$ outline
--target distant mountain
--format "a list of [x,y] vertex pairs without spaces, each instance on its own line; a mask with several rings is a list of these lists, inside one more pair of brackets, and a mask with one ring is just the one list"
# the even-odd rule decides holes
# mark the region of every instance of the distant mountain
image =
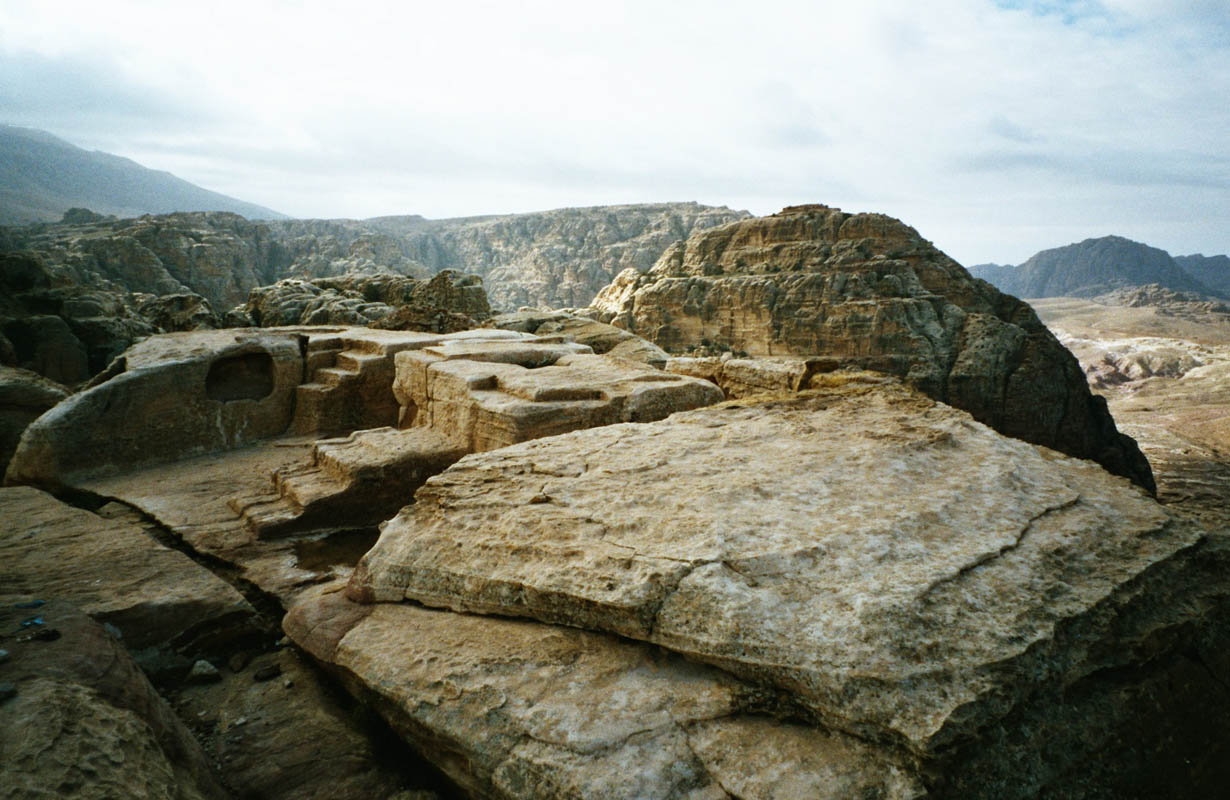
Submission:
[[0,224],[7,225],[58,221],[69,208],[86,207],[96,212],[124,217],[180,211],[228,211],[253,219],[286,219],[285,214],[204,189],[164,171],[151,170],[129,159],[98,151],[87,151],[40,130],[0,124]]
[[1187,273],[1211,289],[1220,293],[1230,299],[1230,258],[1226,255],[1206,256],[1197,254],[1174,257],[1175,262]]
[[1018,267],[992,264],[975,265],[969,269],[972,274],[993,284],[1002,291],[1024,298],[1067,297],[1093,297],[1124,289],[1154,284],[1178,292],[1192,292],[1204,295],[1219,294],[1190,275],[1166,252],[1119,236],[1106,236],[1039,252]]

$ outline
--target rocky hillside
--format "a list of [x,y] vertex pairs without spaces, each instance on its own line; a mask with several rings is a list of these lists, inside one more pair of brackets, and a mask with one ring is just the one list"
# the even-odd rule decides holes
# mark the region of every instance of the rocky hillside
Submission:
[[482,276],[493,308],[511,310],[523,305],[554,307],[583,305],[624,268],[648,269],[667,247],[696,231],[746,217],[746,213],[688,202],[570,209],[507,216],[434,220],[411,216],[365,220],[295,220],[259,224],[228,213],[180,213],[120,220],[77,217],[71,222],[4,229],[0,244],[5,250],[30,250],[67,280],[115,290],[156,294],[198,293],[220,312],[246,302],[250,291],[288,277],[309,278],[387,272],[424,278],[447,268]]
[[1176,291],[1215,294],[1215,290],[1193,277],[1166,252],[1119,236],[1106,236],[1039,252],[1019,266],[987,264],[970,267],[971,274],[989,282],[1006,293],[1025,298],[1060,297],[1092,297],[1125,288],[1155,284]]
[[597,296],[591,313],[598,318],[650,340],[670,353],[729,351],[757,356],[813,357],[815,372],[854,367],[897,375],[933,398],[963,409],[999,432],[1095,461],[1151,490],[1154,485],[1147,462],[1130,439],[1118,433],[1104,403],[1090,393],[1078,364],[1024,303],[972,278],[962,267],[901,221],[879,214],[850,214],[821,205],[808,205],[702,232],[671,247],[647,274],[627,270]]
[[7,225],[57,221],[71,208],[87,206],[97,212],[125,217],[179,211],[228,211],[256,219],[277,219],[285,216],[275,211],[199,187],[167,172],[149,169],[129,159],[99,151],[87,151],[40,130],[0,124],[0,224]]
[[1197,254],[1184,256],[1175,256],[1174,260],[1183,270],[1206,286],[1226,297],[1230,297],[1230,256],[1225,255],[1207,256]]

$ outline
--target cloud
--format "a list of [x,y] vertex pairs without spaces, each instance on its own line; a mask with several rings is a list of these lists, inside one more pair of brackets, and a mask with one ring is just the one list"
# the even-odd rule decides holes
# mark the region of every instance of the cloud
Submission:
[[0,4],[0,120],[46,129],[85,146],[109,150],[235,196],[293,214],[341,217],[413,212],[439,216],[670,198],[723,203],[766,213],[790,203],[814,201],[897,214],[965,261],[1018,261],[1047,245],[1046,232],[1118,218],[1127,227],[1163,217],[1156,209],[1168,199],[1191,223],[1167,228],[1197,237],[1179,249],[1225,252],[1230,244],[1216,237],[1227,208],[1225,132],[1230,126],[1229,7],[1221,0],[940,0],[923,5],[880,0],[851,3],[768,0],[759,4],[623,2],[603,6],[535,0],[516,5],[462,0],[447,4],[360,2],[343,12],[335,3],[215,3],[207,15],[178,4],[64,2]]

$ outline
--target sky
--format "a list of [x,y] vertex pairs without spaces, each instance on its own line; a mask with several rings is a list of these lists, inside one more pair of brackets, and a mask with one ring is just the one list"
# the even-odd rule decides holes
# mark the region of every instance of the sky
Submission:
[[44,129],[79,146],[122,155],[217,191],[301,218],[420,214],[433,218],[603,204],[692,200],[764,214],[808,201],[899,217],[962,263],[1019,263],[1041,249],[1114,233],[1182,254],[1230,252],[1230,3],[1225,0],[811,0],[603,2],[227,2],[194,3],[0,0],[0,122]]

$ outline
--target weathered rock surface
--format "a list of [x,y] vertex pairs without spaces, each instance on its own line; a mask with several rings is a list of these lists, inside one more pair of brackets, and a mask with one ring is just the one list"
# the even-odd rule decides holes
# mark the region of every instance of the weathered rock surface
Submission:
[[353,275],[337,278],[320,278],[312,280],[284,279],[272,285],[253,288],[242,311],[256,326],[265,327],[304,325],[357,325],[399,330],[416,330],[447,333],[475,328],[489,316],[489,306],[479,278],[445,270],[426,280],[391,274],[369,276]]
[[111,624],[145,669],[186,672],[196,658],[223,656],[233,649],[252,645],[264,631],[253,608],[234,588],[181,553],[160,544],[138,527],[67,505],[36,489],[25,487],[0,488],[0,517],[8,522],[0,531],[0,581],[8,592],[67,600],[100,622]]
[[357,695],[373,703],[389,721],[471,796],[493,798],[680,798],[701,799],[814,797],[820,799],[871,796],[894,800],[921,796],[919,785],[896,761],[864,742],[747,712],[748,707],[765,704],[764,693],[718,670],[607,635],[522,621],[473,617],[401,605],[359,606],[327,591],[304,600],[286,617],[286,631],[310,653],[341,676]]
[[285,432],[295,410],[295,394],[305,367],[298,338],[294,334],[221,331],[154,336],[133,347],[90,387],[68,398],[27,428],[6,474],[7,482],[37,485],[52,489],[64,485],[70,474],[103,473],[232,447]]
[[469,451],[482,451],[568,431],[626,422],[644,422],[662,419],[674,412],[722,401],[721,391],[706,381],[662,372],[638,363],[587,353],[590,348],[572,343],[449,341],[433,346],[397,353],[394,392],[402,408],[400,425],[428,427],[466,446]]
[[137,312],[162,332],[175,332],[216,329],[224,326],[218,316],[205,298],[193,293],[184,293],[158,296],[148,295],[135,296]]
[[876,370],[901,377],[934,398],[966,410],[1001,433],[1092,460],[1152,491],[1154,487],[1148,464],[1131,439],[1118,433],[1103,401],[1090,393],[1077,362],[1039,321],[1027,304],[970,278],[967,272],[903,223],[880,214],[849,214],[823,206],[800,206],[773,216],[742,221],[699,233],[669,249],[647,275],[625,271],[595,299],[591,312],[674,353],[700,347],[758,356],[802,355],[831,359],[832,365]]
[[68,396],[69,392],[61,385],[30,371],[0,365],[0,470],[5,469],[14,452],[25,428],[43,413]]
[[493,327],[535,334],[541,336],[564,336],[579,344],[588,346],[596,353],[633,361],[639,361],[661,369],[669,357],[665,351],[653,344],[620,328],[588,318],[561,311],[553,312],[516,312],[497,315],[489,322]]
[[525,214],[441,220],[410,216],[361,220],[292,220],[253,223],[235,214],[215,212],[178,213],[129,219],[71,220],[64,224],[5,229],[9,248],[35,252],[71,283],[125,293],[174,294],[192,292],[203,296],[214,309],[228,309],[247,300],[250,290],[288,278],[324,278],[354,274],[391,274],[426,279],[443,269],[477,273],[483,278],[496,308],[513,309],[523,305],[554,307],[585,305],[620,269],[648,269],[669,244],[687,237],[693,231],[745,217],[747,213],[683,202],[570,209]]
[[[288,648],[258,655],[237,671],[221,666],[219,682],[182,688],[175,696],[174,707],[196,733],[238,796],[278,800],[351,800],[355,798],[403,800],[399,792],[434,781],[429,767],[409,753],[401,754],[402,763],[393,765],[378,749],[396,750],[375,738],[376,732],[364,726],[359,712],[337,698],[335,688],[328,686],[294,649]],[[277,668],[276,678],[259,682],[253,678],[259,670]]]
[[[22,629],[21,623],[35,613],[15,606],[30,596],[0,596],[0,627],[23,632],[13,640],[5,640],[11,656],[0,668],[0,677],[16,686],[16,697],[0,702],[0,756],[3,760],[0,796],[17,800],[71,796],[88,800],[107,800],[118,797],[157,800],[225,799],[229,796],[211,770],[199,745],[112,635],[62,599],[50,599],[35,612],[43,623]],[[54,640],[20,639],[36,631],[53,629],[59,634]]]
[[[880,376],[837,374],[820,390],[767,402],[727,404],[644,425],[618,425],[545,439],[466,457],[420,489],[415,502],[384,527],[379,541],[353,574],[347,596],[364,603],[416,602],[457,611],[527,617],[645,640],[786,693],[813,721],[935,765],[937,785],[964,785],[975,796],[1028,796],[1089,756],[1078,729],[1063,735],[1061,754],[1045,754],[1021,732],[1031,726],[1063,729],[1060,695],[1075,686],[1097,697],[1099,738],[1150,728],[1150,712],[1105,700],[1098,675],[1139,669],[1152,657],[1182,661],[1184,630],[1224,630],[1224,591],[1209,583],[1206,571],[1225,560],[1224,543],[1210,544],[1198,527],[1176,519],[1139,491],[1090,464],[999,436],[967,416]],[[995,741],[996,778],[979,779],[985,743]],[[1184,703],[1198,703],[1199,681],[1176,691]],[[1165,740],[1150,740],[1140,746],[1165,750]]]
[[24,253],[0,253],[0,332],[12,347],[12,365],[28,369],[65,385],[76,385],[89,379],[134,342],[155,332],[155,327],[137,313],[123,295],[92,283],[59,274],[40,258]]

